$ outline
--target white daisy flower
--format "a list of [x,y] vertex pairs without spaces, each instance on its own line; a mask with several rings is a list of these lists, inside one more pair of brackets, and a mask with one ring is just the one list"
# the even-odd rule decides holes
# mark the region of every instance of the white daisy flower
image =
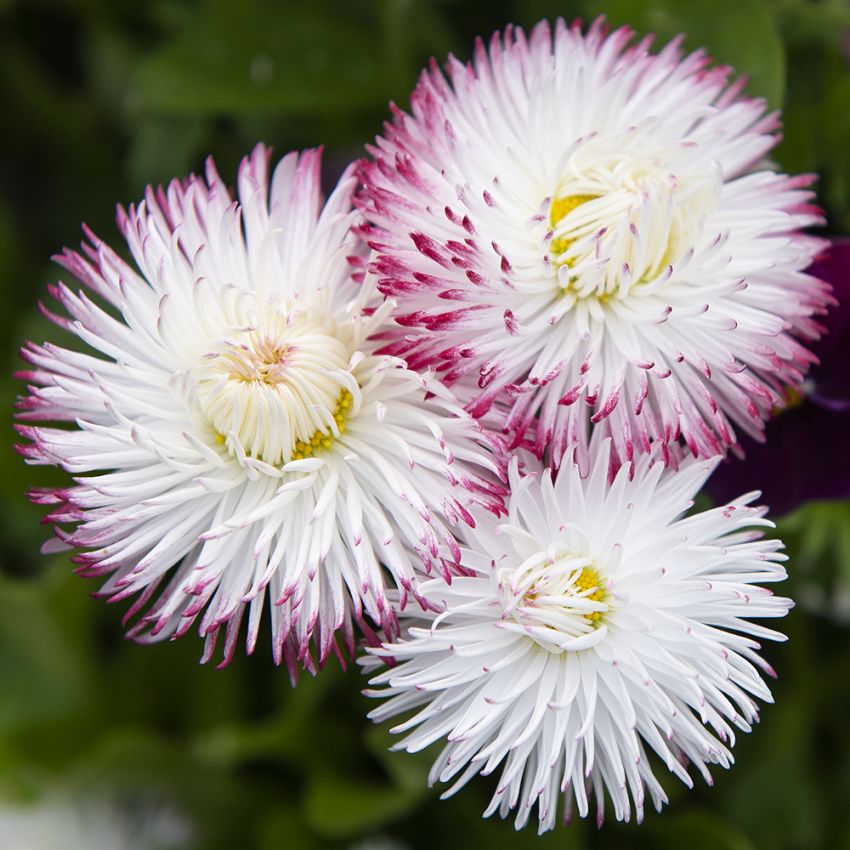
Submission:
[[405,356],[412,368],[435,366],[450,384],[467,375],[478,380],[474,393],[458,385],[457,394],[477,417],[500,397],[511,405],[502,427],[517,442],[532,428],[535,452],[558,463],[567,445],[586,445],[593,427],[611,436],[620,462],[659,443],[666,462],[668,446],[681,440],[695,456],[710,457],[735,444],[735,427],[757,438],[788,384],[798,387],[813,357],[801,344],[818,336],[816,317],[830,301],[828,286],[804,272],[824,243],[800,231],[823,220],[811,201],[811,175],[791,177],[777,172],[764,158],[777,141],[779,121],[762,100],[740,96],[741,82],[729,85],[730,68],[714,67],[701,51],[683,57],[679,39],[652,55],[649,37],[630,47],[633,32],[625,28],[608,35],[600,19],[586,33],[559,20],[553,34],[544,20],[529,35],[510,27],[486,46],[479,41],[469,65],[449,57],[446,78],[433,62],[411,96],[411,115],[397,109],[361,171],[366,185],[359,201],[369,222],[367,237],[376,254],[371,267],[383,291],[398,300],[397,327],[385,350]]
[[[554,484],[550,472],[522,477],[512,464],[509,515],[504,525],[482,518],[462,551],[463,578],[429,580],[421,589],[435,608],[408,626],[399,640],[369,651],[393,658],[392,665],[372,678],[370,695],[388,699],[369,715],[378,722],[401,713],[406,717],[393,731],[407,734],[396,748],[414,752],[440,741],[445,744],[430,773],[430,782],[454,782],[444,797],[454,793],[476,775],[502,771],[486,814],[514,815],[517,829],[526,824],[536,803],[540,832],[553,828],[563,796],[563,817],[568,821],[574,808],[585,818],[594,796],[600,823],[607,798],[617,820],[642,819],[646,793],[657,809],[668,799],[654,772],[661,764],[690,787],[689,763],[711,783],[708,765],[730,766],[736,730],[749,731],[759,712],[754,698],[772,701],[759,671],[774,672],[757,653],[760,639],[782,640],[784,636],[749,619],[784,616],[793,603],[758,585],[785,579],[780,541],[761,539],[765,509],[748,506],[759,495],[753,492],[724,507],[684,516],[716,461],[689,461],[676,473],[645,455],[609,479],[610,441],[594,454],[590,476],[583,478],[573,457],[567,455]],[[373,654],[362,662],[373,671],[380,662]]]
[[391,307],[362,285],[362,261],[352,227],[351,195],[356,181],[349,170],[322,209],[319,150],[288,154],[268,178],[269,151],[260,145],[239,169],[237,204],[209,161],[205,180],[195,177],[148,194],[138,207],[119,212],[118,223],[138,267],[137,273],[91,233],[84,257],[68,250],[58,259],[96,298],[59,284],[52,291],[70,318],[51,317],[97,353],[80,353],[50,344],[26,344],[22,356],[32,364],[30,394],[20,402],[26,419],[67,423],[65,427],[21,426],[31,443],[21,448],[29,463],[59,465],[74,476],[74,486],[34,494],[35,501],[54,506],[49,518],[57,524],[77,523],[72,531],[56,528],[60,542],[86,551],[76,557],[84,576],[109,576],[101,593],[115,601],[138,595],[128,617],[156,599],[130,632],[141,640],[184,634],[198,618],[208,660],[225,626],[224,662],[232,656],[244,611],[248,609],[247,652],[255,646],[265,600],[269,598],[274,659],[314,670],[313,642],[321,664],[336,646],[338,629],[351,652],[355,622],[367,618],[392,632],[395,615],[385,596],[386,578],[405,595],[415,589],[416,569],[444,568],[437,557],[440,545],[454,546],[450,524],[471,519],[467,506],[475,503],[499,512],[502,487],[491,474],[498,466],[472,420],[440,385],[409,371],[397,358],[375,355],[368,339]]

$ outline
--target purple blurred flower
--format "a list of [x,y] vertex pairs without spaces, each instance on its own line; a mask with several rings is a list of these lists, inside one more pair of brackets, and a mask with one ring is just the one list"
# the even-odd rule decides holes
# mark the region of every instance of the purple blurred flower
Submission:
[[821,362],[810,370],[802,397],[789,400],[789,406],[778,413],[766,427],[764,444],[742,436],[741,445],[747,454],[744,460],[731,457],[717,469],[707,489],[720,504],[749,489],[759,489],[774,515],[787,513],[808,500],[850,498],[850,454],[847,444],[850,439],[850,237],[833,241],[828,256],[814,264],[809,271],[832,284],[837,304],[824,319],[826,333],[812,349]]

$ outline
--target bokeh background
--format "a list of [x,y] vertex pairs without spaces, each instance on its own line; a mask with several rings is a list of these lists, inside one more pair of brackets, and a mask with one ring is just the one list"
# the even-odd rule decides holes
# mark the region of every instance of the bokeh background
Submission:
[[[424,785],[429,759],[387,753],[388,732],[367,723],[362,676],[332,663],[317,679],[303,676],[296,690],[272,663],[262,638],[255,658],[238,655],[226,670],[199,666],[200,642],[192,633],[174,643],[142,648],[122,639],[121,610],[88,597],[95,585],[73,576],[67,557],[38,554],[49,533],[23,495],[28,486],[56,482],[56,475],[28,468],[12,450],[14,434],[7,414],[0,463],[0,799],[13,806],[46,796],[112,800],[139,820],[166,809],[190,826],[179,847],[230,850],[362,847],[617,848],[850,850],[850,506],[840,502],[810,504],[779,523],[792,555],[788,592],[801,602],[786,621],[790,643],[766,650],[780,677],[758,728],[737,742],[737,767],[690,791],[665,779],[672,805],[660,816],[650,811],[643,826],[581,823],[537,839],[532,829],[517,834],[510,823],[480,819],[492,783],[482,778],[448,802]],[[81,220],[117,246],[113,206],[138,200],[146,184],[201,169],[205,155],[214,154],[221,174],[232,180],[239,158],[261,139],[280,152],[324,143],[330,179],[379,131],[390,98],[405,106],[417,72],[430,56],[470,56],[473,39],[512,21],[529,26],[542,17],[607,15],[611,22],[658,33],[660,44],[678,33],[750,77],[749,89],[785,112],[785,136],[775,155],[783,170],[820,172],[819,199],[830,219],[829,234],[850,234],[850,7],[845,0],[609,0],[492,0],[482,4],[442,0],[312,0],[303,3],[262,0],[0,0],[0,283],[3,368],[0,389],[6,411],[22,388],[12,375],[23,338],[56,338],[57,332],[39,314],[35,303],[60,273],[49,256],[80,241]]]

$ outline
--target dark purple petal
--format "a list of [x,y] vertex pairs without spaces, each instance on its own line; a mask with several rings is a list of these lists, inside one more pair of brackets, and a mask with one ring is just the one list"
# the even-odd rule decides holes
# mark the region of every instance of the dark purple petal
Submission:
[[850,238],[834,239],[827,255],[808,270],[831,284],[837,303],[822,320],[827,333],[811,348],[821,361],[811,372],[804,386],[805,396],[801,405],[781,413],[767,424],[764,444],[742,436],[740,444],[746,454],[743,460],[731,456],[721,464],[707,485],[707,491],[717,502],[727,502],[750,490],[762,490],[763,500],[775,515],[785,514],[808,500],[850,498],[850,335]]
[[850,498],[850,411],[839,413],[829,412],[805,401],[800,407],[782,413],[767,425],[763,444],[744,437],[741,442],[747,456],[742,461],[731,456],[719,466],[707,485],[706,490],[719,503],[725,503],[748,491],[761,490],[763,495],[760,501],[770,507],[772,515],[777,516],[789,512],[808,500]]
[[833,285],[833,294],[839,303],[822,320],[828,332],[811,348],[820,360],[820,364],[812,370],[810,377],[815,386],[816,396],[834,400],[850,400],[850,238],[835,239],[826,257],[811,266],[809,272]]

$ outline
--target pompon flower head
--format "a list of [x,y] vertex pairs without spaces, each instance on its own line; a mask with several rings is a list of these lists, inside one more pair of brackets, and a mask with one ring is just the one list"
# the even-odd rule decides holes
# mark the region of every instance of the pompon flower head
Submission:
[[[660,763],[690,787],[689,763],[711,783],[708,765],[730,766],[736,730],[749,731],[759,712],[753,697],[772,700],[759,671],[774,672],[757,653],[760,638],[783,640],[782,635],[748,619],[783,617],[793,603],[758,585],[785,579],[780,541],[761,538],[765,509],[749,506],[758,493],[749,494],[724,507],[687,516],[683,513],[717,461],[685,460],[677,473],[646,455],[609,477],[609,440],[593,456],[590,475],[583,479],[572,454],[566,456],[554,484],[550,472],[522,477],[512,464],[509,515],[503,525],[483,519],[467,536],[461,562],[466,574],[448,584],[435,578],[421,587],[435,610],[409,623],[399,640],[369,651],[392,657],[395,663],[372,679],[370,695],[388,700],[369,714],[377,722],[401,713],[407,718],[392,731],[407,734],[397,747],[413,753],[439,741],[446,742],[430,773],[430,782],[454,782],[444,797],[454,793],[475,775],[502,771],[486,814],[515,812],[516,828],[525,826],[536,803],[540,832],[554,828],[563,797],[563,818],[569,821],[574,807],[585,817],[595,796],[598,822],[602,822],[606,795],[617,820],[642,819],[646,793],[658,809],[667,799],[652,762]],[[380,665],[376,654],[363,661],[371,671]]]
[[59,284],[52,291],[70,318],[52,317],[97,353],[77,353],[49,344],[27,344],[22,355],[34,368],[23,375],[33,384],[20,405],[23,417],[69,426],[20,426],[31,442],[20,449],[30,463],[59,465],[74,475],[75,486],[32,494],[36,501],[50,506],[60,542],[86,551],[76,557],[85,576],[109,576],[101,592],[113,601],[138,596],[127,617],[154,603],[130,630],[139,640],[181,635],[199,618],[208,659],[223,627],[225,661],[232,656],[244,611],[248,610],[247,651],[255,646],[265,598],[270,605],[274,657],[294,671],[299,662],[314,671],[313,645],[321,662],[336,650],[338,629],[351,652],[355,622],[366,617],[392,633],[395,615],[385,596],[384,568],[403,598],[415,587],[417,568],[430,572],[441,545],[454,546],[450,524],[470,519],[468,505],[502,508],[497,459],[471,419],[439,384],[408,370],[397,358],[374,354],[368,338],[379,326],[389,306],[360,283],[362,257],[351,229],[354,177],[349,169],[322,209],[319,150],[288,154],[275,169],[269,193],[269,151],[260,145],[239,169],[237,205],[209,161],[205,180],[196,177],[147,194],[144,203],[119,212],[118,223],[138,267],[137,273],[91,233],[83,256],[67,250],[58,261],[83,282],[89,294]]
[[788,385],[798,386],[812,358],[803,343],[818,336],[817,316],[829,300],[827,285],[804,272],[822,245],[800,229],[823,221],[808,189],[812,176],[789,177],[773,170],[764,157],[778,140],[778,115],[765,112],[765,101],[741,96],[741,81],[729,85],[730,67],[713,67],[701,51],[683,57],[678,39],[652,55],[650,36],[629,47],[634,33],[624,27],[608,35],[600,19],[587,32],[558,20],[553,33],[543,21],[529,35],[510,26],[486,45],[479,41],[470,65],[449,57],[446,77],[433,62],[411,97],[411,115],[397,109],[361,170],[366,187],[358,200],[369,221],[367,237],[376,254],[371,267],[385,293],[398,299],[397,328],[389,337],[386,350],[405,356],[412,369],[433,364],[450,384],[467,375],[478,379],[475,393],[458,394],[477,417],[500,396],[511,403],[503,427],[517,443],[538,419],[534,449],[559,463],[566,446],[577,442],[584,453],[593,426],[610,436],[620,462],[659,443],[666,462],[676,459],[666,447],[681,440],[695,456],[711,457],[735,442],[735,428],[756,437]]

